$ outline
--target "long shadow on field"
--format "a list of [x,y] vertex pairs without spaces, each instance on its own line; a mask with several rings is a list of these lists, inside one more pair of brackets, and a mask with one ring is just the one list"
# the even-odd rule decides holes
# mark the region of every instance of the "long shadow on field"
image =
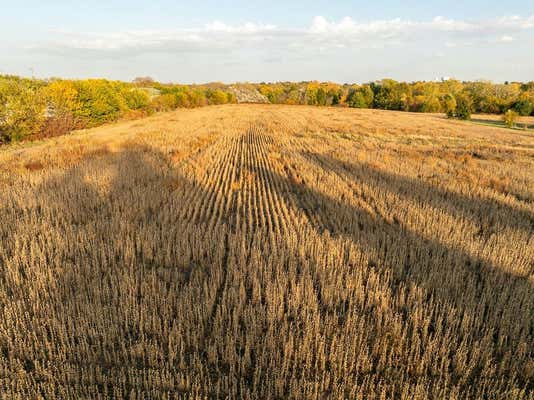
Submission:
[[[395,266],[410,276],[412,268],[417,268],[419,273],[439,274],[420,282],[447,290],[447,275],[460,274],[454,278],[460,286],[449,286],[451,298],[460,298],[466,295],[465,288],[460,285],[471,283],[475,284],[468,292],[477,297],[483,292],[486,273],[503,280],[512,285],[531,286],[525,277],[516,277],[491,264],[464,251],[452,248],[435,240],[423,237],[396,221],[389,221],[382,217],[372,215],[362,209],[354,207],[310,188],[290,177],[274,174],[276,186],[287,187],[292,191],[280,193],[289,203],[296,204],[320,233],[328,230],[331,235],[347,237],[362,247],[373,249],[382,254],[385,259],[391,258],[388,264]],[[378,191],[395,191],[414,200],[430,202],[434,207],[477,219],[483,217],[476,211],[493,213],[493,218],[515,229],[523,229],[532,233],[530,213],[513,209],[486,199],[476,200],[436,188],[436,198],[431,199],[431,188],[420,182],[414,182],[379,171],[367,169],[369,176],[362,174],[354,178],[376,186]],[[339,161],[328,159],[328,164],[317,163],[322,168],[343,165]],[[450,264],[451,269],[439,267]],[[396,255],[395,248],[403,249]]]
[[[0,283],[6,295],[0,296],[0,309],[17,318],[0,322],[1,331],[11,333],[0,337],[0,358],[17,379],[11,387],[34,388],[42,397],[91,397],[128,398],[132,392],[141,398],[158,394],[222,397],[258,393],[269,398],[269,383],[279,378],[277,369],[282,363],[289,338],[302,345],[301,333],[294,326],[306,327],[315,302],[323,303],[319,279],[312,283],[318,295],[289,316],[290,299],[275,333],[280,341],[268,343],[264,340],[269,327],[266,299],[253,300],[250,280],[256,279],[263,291],[266,285],[291,295],[299,280],[315,279],[318,260],[296,256],[279,264],[259,263],[266,271],[249,270],[252,241],[240,236],[237,221],[236,195],[224,194],[187,177],[162,154],[144,146],[86,161],[35,188],[32,205],[2,212],[18,223],[13,233],[29,241],[21,246],[12,237],[5,247],[10,268],[23,272],[18,277],[0,269]],[[499,377],[514,372],[521,385],[533,388],[522,371],[505,370],[523,342],[533,349],[534,321],[532,315],[534,292],[531,284],[461,250],[450,247],[312,189],[285,175],[258,169],[255,176],[273,180],[268,185],[295,213],[307,215],[312,230],[347,240],[372,254],[374,261],[367,266],[350,267],[375,269],[380,273],[392,273],[392,292],[398,291],[401,283],[414,283],[427,291],[429,301],[455,308],[465,321],[478,316],[478,322],[470,323],[461,331],[467,341],[490,347],[495,363],[508,359]],[[381,175],[376,179],[383,189],[404,188],[408,183]],[[313,373],[302,360],[297,360],[286,377]],[[457,211],[456,201],[448,201],[445,192],[434,206]],[[297,253],[280,238],[277,249],[281,255]],[[340,375],[339,382],[352,385],[360,379]],[[290,283],[288,271],[295,262],[294,272],[303,275]],[[398,305],[398,310],[409,324],[411,311]],[[477,204],[474,200],[466,206],[466,216],[473,214]],[[340,327],[322,327],[333,336]],[[223,385],[240,388],[235,394]],[[380,377],[391,382],[396,375]],[[336,160],[323,160],[333,166]],[[524,303],[516,301],[517,292]]]
[[480,227],[479,235],[483,238],[499,232],[497,225],[524,232],[531,236],[534,235],[534,214],[527,210],[515,208],[492,199],[482,198],[473,198],[432,185],[421,180],[398,175],[379,170],[363,163],[341,161],[321,154],[310,152],[303,152],[302,154],[321,168],[329,169],[348,178],[377,187],[382,191],[392,192],[421,204],[426,204],[455,216],[464,217]]
[[[410,251],[400,258],[391,260],[391,265],[401,266],[403,272],[400,276],[404,278],[412,274],[411,269],[418,263],[417,272],[429,278],[417,283],[450,292],[450,299],[460,299],[466,296],[480,298],[488,284],[494,289],[496,279],[502,282],[505,289],[513,288],[508,300],[513,302],[513,291],[525,289],[532,290],[532,286],[525,277],[517,277],[503,271],[500,266],[491,264],[462,250],[451,248],[435,240],[423,237],[401,224],[396,220],[390,221],[381,217],[377,217],[320,193],[309,189],[304,185],[298,184],[297,198],[306,214],[310,215],[310,221],[316,220],[319,228],[328,230],[334,235],[346,236],[354,239],[365,247],[380,249],[385,245],[385,250],[400,247],[419,251],[419,256],[414,258]],[[528,211],[515,208],[491,199],[476,199],[433,186],[422,181],[400,176],[376,169],[364,164],[344,162],[318,153],[304,152],[302,154],[321,169],[333,171],[346,179],[365,184],[375,188],[377,193],[390,192],[422,205],[427,205],[450,214],[468,219],[481,229],[476,234],[481,238],[488,240],[493,234],[501,234],[502,227],[524,232],[529,239],[524,243],[517,243],[534,256],[530,247],[534,233],[534,215]],[[375,244],[369,235],[361,234],[370,229],[384,236],[375,238]],[[534,333],[534,318],[525,316],[531,333]],[[433,256],[439,255],[433,265],[421,266]],[[534,259],[531,259],[530,277],[534,272]],[[453,274],[457,274],[454,284],[448,284]],[[278,178],[294,185],[294,180],[287,181],[285,176]],[[444,266],[450,263],[451,268],[440,268],[439,262]],[[391,245],[381,242],[385,238]],[[503,301],[502,292],[499,301]]]
[[[390,221],[380,216],[374,216],[361,208],[355,207],[310,188],[288,172],[288,176],[274,174],[275,187],[286,187],[290,190],[280,193],[287,201],[307,216],[311,224],[321,233],[328,231],[331,236],[348,239],[360,248],[376,257],[368,267],[393,272],[392,289],[394,293],[402,285],[414,283],[428,292],[427,301],[437,302],[442,307],[454,307],[462,318],[472,323],[467,329],[456,332],[461,336],[463,331],[465,340],[483,343],[491,350],[494,362],[499,362],[507,354],[514,353],[522,342],[529,348],[534,348],[534,286],[524,277],[517,277],[503,271],[500,267],[460,249],[451,247],[431,238],[424,237],[396,221]],[[434,206],[471,216],[476,215],[474,210],[495,210],[499,213],[498,217],[502,222],[511,210],[503,210],[489,201],[463,198],[438,190]],[[405,195],[416,200],[420,191],[431,190],[415,183],[370,171],[370,179],[379,191],[397,190],[409,191],[406,185],[410,184],[413,192]],[[514,209],[505,224],[517,229],[529,229],[530,215]],[[340,168],[339,161],[328,159],[328,166],[317,160],[319,168]],[[522,383],[533,389],[533,385],[527,374],[522,376]],[[516,371],[522,374],[521,369],[528,368],[528,361]],[[461,349],[450,349],[453,354]],[[506,324],[507,332],[502,329]],[[412,316],[406,315],[408,321]],[[532,359],[532,353],[527,359]]]
[[[265,333],[269,329],[279,335],[278,327],[267,326],[265,304],[252,305],[249,273],[270,276],[270,285],[288,270],[246,271],[246,260],[250,259],[249,241],[242,238],[237,222],[236,194],[223,193],[185,176],[165,155],[147,147],[137,146],[119,152],[82,160],[78,165],[52,176],[26,193],[27,203],[0,210],[7,221],[17,221],[1,250],[10,264],[0,266],[0,311],[15,318],[0,320],[0,330],[10,335],[0,336],[0,361],[17,379],[8,378],[6,393],[24,393],[47,398],[130,398],[134,394],[141,398],[164,398],[180,394],[203,398],[238,397],[251,392],[257,358],[272,359],[273,365],[263,366],[262,380],[277,379],[275,367],[283,361],[282,340],[266,348]],[[291,260],[299,260],[295,254],[280,241],[279,253]],[[259,398],[269,398],[269,385],[256,385]],[[235,356],[252,352],[249,362],[230,363]],[[296,318],[304,320],[304,316],[287,315],[283,321]],[[235,297],[242,286],[246,296]],[[231,381],[226,380],[230,371],[237,376]],[[238,314],[246,304],[247,315]],[[240,327],[236,329],[234,315],[238,317]],[[318,261],[307,259],[307,264],[316,265]],[[311,278],[311,271],[299,279]],[[229,203],[219,203],[224,197]],[[7,273],[10,269],[21,274]]]
[[[3,228],[8,232],[0,253],[0,311],[15,318],[0,322],[3,332],[10,332],[0,342],[0,360],[8,371],[20,371],[19,379],[8,381],[10,387],[47,398],[99,397],[128,398],[131,390],[146,398],[152,389],[161,394],[192,390],[181,379],[179,364],[184,368],[202,365],[205,356],[198,351],[205,342],[206,327],[223,280],[226,241],[221,243],[228,226],[211,227],[198,218],[193,222],[184,219],[183,210],[188,204],[187,194],[195,192],[201,198],[208,196],[204,189],[171,171],[166,157],[147,147],[134,147],[115,154],[84,160],[74,167],[51,177],[27,194],[28,204],[1,209],[3,220],[17,223]],[[155,369],[176,375],[171,378],[138,381]],[[189,350],[176,348],[180,343],[189,345]]]

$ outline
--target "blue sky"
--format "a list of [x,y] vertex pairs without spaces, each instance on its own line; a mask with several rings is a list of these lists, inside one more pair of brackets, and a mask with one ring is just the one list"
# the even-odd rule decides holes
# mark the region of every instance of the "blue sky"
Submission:
[[446,75],[461,79],[534,80],[534,4],[533,0],[485,1],[378,1],[210,1],[180,2],[167,0],[141,1],[108,1],[74,2],[61,0],[9,2],[4,6],[0,0],[0,50],[5,56],[0,59],[0,73],[29,75],[31,67],[37,77],[57,76],[77,78],[96,77],[130,80],[137,76],[149,75],[159,80],[179,82],[309,80],[314,79],[341,82],[361,82],[387,77],[402,80],[435,79]]

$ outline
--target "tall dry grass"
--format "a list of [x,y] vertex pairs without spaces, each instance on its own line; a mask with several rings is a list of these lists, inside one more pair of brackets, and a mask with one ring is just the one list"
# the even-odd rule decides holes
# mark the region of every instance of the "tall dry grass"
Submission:
[[534,138],[531,134],[448,121],[438,116],[372,111],[273,106],[224,106],[156,116],[148,120],[125,123],[35,145],[0,149],[0,398],[169,398],[532,399],[534,393]]

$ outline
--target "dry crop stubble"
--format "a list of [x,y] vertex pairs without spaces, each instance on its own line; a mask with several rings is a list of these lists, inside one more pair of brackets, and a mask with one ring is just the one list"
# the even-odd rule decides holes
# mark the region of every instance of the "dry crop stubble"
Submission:
[[1,396],[8,398],[436,398],[493,398],[532,399],[534,374],[534,135],[447,121],[440,116],[312,107],[232,105],[164,114],[145,120],[114,125],[24,148],[1,149],[0,228],[0,380]]

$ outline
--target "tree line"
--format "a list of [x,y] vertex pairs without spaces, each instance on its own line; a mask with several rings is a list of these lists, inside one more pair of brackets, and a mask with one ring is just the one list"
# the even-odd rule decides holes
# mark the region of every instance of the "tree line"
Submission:
[[48,80],[29,79],[12,76],[0,76],[0,144],[29,139],[36,139],[64,134],[76,129],[89,128],[120,119],[131,119],[146,116],[159,111],[169,111],[181,107],[189,108],[215,104],[236,103],[235,95],[222,89],[203,86],[171,85],[160,84],[149,79],[138,79],[131,83],[101,79],[73,80],[52,79]]
[[418,112],[446,113],[450,118],[469,119],[472,113],[502,114],[513,121],[516,115],[534,115],[534,82],[497,84],[487,81],[465,82],[450,80],[439,82],[399,82],[389,79],[359,85],[324,82],[288,82],[226,85],[219,83],[195,85],[162,84],[148,77],[136,79],[130,83],[100,79],[74,80],[52,79],[42,80],[0,75],[0,144],[27,139],[34,139],[64,134],[76,129],[92,127],[125,118],[139,118],[155,112],[237,102],[234,87],[259,92],[267,102],[278,104],[302,104],[320,106],[337,106]]
[[345,106],[357,108],[365,108],[417,112],[445,113],[450,117],[469,119],[472,113],[503,114],[511,110],[522,116],[534,115],[534,82],[496,84],[488,81],[462,82],[455,80],[449,80],[441,82],[400,82],[390,79],[358,85],[314,82],[288,83],[264,83],[257,85],[258,90],[272,103],[287,104],[301,104],[325,106]]

